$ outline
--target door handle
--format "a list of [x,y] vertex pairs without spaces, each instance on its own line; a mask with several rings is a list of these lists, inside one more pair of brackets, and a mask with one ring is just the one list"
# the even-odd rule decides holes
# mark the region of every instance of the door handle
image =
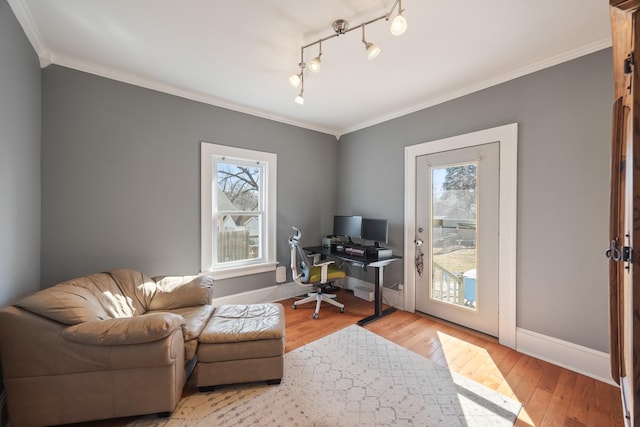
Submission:
[[[626,270],[630,270],[630,267],[633,261],[633,248],[630,246],[623,246],[620,248],[618,248],[618,238],[611,241],[611,245],[605,252],[605,256],[609,259],[617,262],[621,261],[626,263],[625,268]],[[625,236],[630,240],[629,233]]]
[[416,271],[420,277],[423,275],[424,264],[423,255],[421,248],[424,242],[420,239],[413,240],[417,247],[416,252],[415,263]]
[[611,245],[605,252],[605,257],[609,259],[615,261],[619,261],[621,258],[620,250],[617,248],[618,240],[617,238],[611,241]]

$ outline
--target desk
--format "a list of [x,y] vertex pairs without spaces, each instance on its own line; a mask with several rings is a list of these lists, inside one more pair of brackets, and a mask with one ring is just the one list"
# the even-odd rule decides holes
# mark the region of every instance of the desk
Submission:
[[338,251],[322,246],[315,246],[313,247],[304,247],[306,251],[319,254],[323,257],[332,258],[358,265],[364,268],[371,267],[375,267],[375,289],[374,314],[358,321],[358,325],[363,326],[396,311],[395,307],[390,307],[383,311],[383,300],[382,296],[383,288],[383,279],[384,267],[402,257],[393,255],[390,257],[377,259],[368,257],[354,255],[343,251]]

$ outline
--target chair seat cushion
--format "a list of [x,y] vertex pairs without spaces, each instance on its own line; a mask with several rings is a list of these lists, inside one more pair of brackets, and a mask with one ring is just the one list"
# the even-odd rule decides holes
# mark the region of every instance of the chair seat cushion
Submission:
[[[346,277],[345,276],[345,272],[333,264],[329,264],[327,272],[327,281],[330,281]],[[322,267],[318,266],[312,266],[310,271],[310,275],[309,282],[320,282],[322,278]]]

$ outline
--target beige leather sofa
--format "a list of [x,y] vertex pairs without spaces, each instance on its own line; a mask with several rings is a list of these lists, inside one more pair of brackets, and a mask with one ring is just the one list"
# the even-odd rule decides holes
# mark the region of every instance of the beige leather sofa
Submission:
[[95,274],[68,281],[38,292],[0,310],[0,354],[10,422],[13,427],[39,425],[50,425],[173,411],[180,399],[189,369],[195,361],[199,335],[215,309],[210,305],[213,279],[205,276],[169,277],[151,279],[134,270],[117,270],[106,273]]

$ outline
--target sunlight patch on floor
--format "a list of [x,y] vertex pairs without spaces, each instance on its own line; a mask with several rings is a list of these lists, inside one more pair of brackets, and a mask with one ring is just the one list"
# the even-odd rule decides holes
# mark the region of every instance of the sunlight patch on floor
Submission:
[[[442,347],[442,360],[435,360],[442,365],[445,365],[453,371],[482,384],[491,389],[495,390],[504,395],[515,400],[519,400],[511,388],[500,370],[487,350],[481,347],[438,330],[437,335]],[[516,425],[521,426],[528,426],[535,427],[535,425],[523,406],[519,414]]]

